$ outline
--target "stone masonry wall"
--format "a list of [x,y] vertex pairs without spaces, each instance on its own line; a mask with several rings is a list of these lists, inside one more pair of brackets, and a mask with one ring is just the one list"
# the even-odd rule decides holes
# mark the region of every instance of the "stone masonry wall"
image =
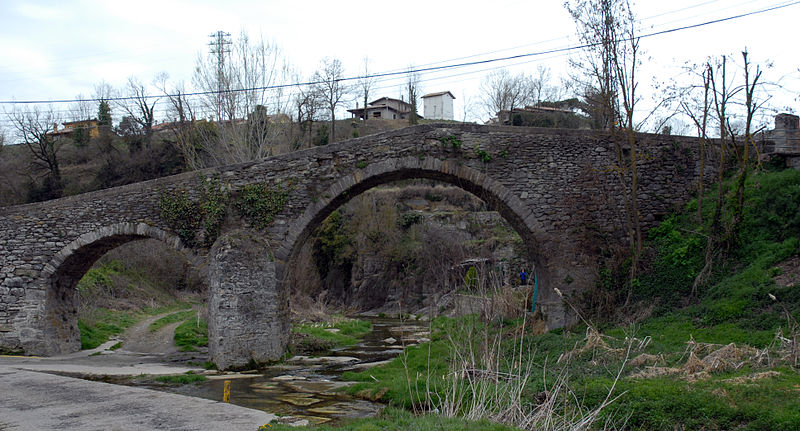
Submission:
[[[616,155],[613,144],[601,132],[447,124],[416,126],[253,162],[214,168],[36,204],[0,208],[0,346],[24,348],[28,353],[50,353],[56,350],[48,338],[55,320],[72,318],[47,314],[46,295],[58,286],[68,289],[73,277],[57,282],[58,275],[79,273],[99,257],[98,253],[129,238],[156,237],[182,248],[175,235],[161,218],[157,200],[161,191],[184,189],[197,195],[203,178],[216,176],[230,190],[259,181],[287,188],[290,199],[261,237],[275,258],[275,283],[261,287],[281,292],[299,246],[329,213],[354,196],[384,182],[412,178],[432,178],[452,183],[484,199],[520,233],[540,274],[542,289],[539,308],[545,311],[551,328],[566,324],[570,319],[552,288],[571,293],[592,285],[596,272],[597,250],[586,231],[620,240],[624,236],[622,187],[615,173]],[[695,186],[698,170],[694,139],[659,135],[640,135],[640,209],[648,226],[688,199]],[[707,179],[711,176],[713,163],[708,163]]]

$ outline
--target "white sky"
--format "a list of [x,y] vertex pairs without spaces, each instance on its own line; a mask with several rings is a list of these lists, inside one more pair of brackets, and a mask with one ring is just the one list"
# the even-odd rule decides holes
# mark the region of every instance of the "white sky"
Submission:
[[[221,29],[235,36],[241,31],[276,42],[303,77],[311,75],[325,55],[340,58],[349,76],[361,74],[364,56],[369,56],[373,73],[443,62],[452,63],[541,51],[577,44],[574,25],[560,0],[429,1],[403,0],[395,2],[277,1],[236,1],[141,0],[134,2],[103,0],[50,1],[2,0],[0,4],[0,45],[4,51],[0,65],[0,100],[58,100],[91,95],[95,84],[103,81],[120,88],[131,75],[149,83],[158,72],[166,71],[172,80],[190,81],[197,55],[208,51],[209,34]],[[651,105],[652,81],[686,80],[680,68],[686,61],[701,62],[708,56],[733,52],[738,63],[740,50],[747,47],[754,61],[775,64],[764,74],[764,80],[779,81],[787,88],[776,93],[771,103],[781,110],[800,108],[800,77],[797,45],[800,4],[775,11],[641,40],[647,58],[639,75],[643,95],[642,110]],[[638,0],[633,7],[642,24],[640,33],[678,27],[750,12],[794,1],[782,0]],[[567,55],[562,53],[422,75],[422,93],[450,90],[455,96],[456,119],[461,119],[465,100],[479,107],[480,82],[490,69],[504,66],[533,73],[539,64],[551,68],[555,77],[568,73]],[[380,83],[372,95],[399,97],[403,77]],[[5,114],[0,112],[0,127],[10,128]],[[477,108],[470,120],[488,118]],[[54,109],[66,112],[68,105],[57,104]],[[0,108],[8,111],[13,107],[7,104]]]

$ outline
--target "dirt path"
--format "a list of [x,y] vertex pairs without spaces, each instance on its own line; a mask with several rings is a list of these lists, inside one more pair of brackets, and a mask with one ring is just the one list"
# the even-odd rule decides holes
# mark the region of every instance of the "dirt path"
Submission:
[[174,353],[178,351],[174,343],[174,335],[175,329],[183,322],[178,322],[166,325],[153,333],[149,329],[150,325],[161,318],[177,312],[175,311],[154,316],[147,318],[128,329],[122,336],[122,349],[129,352],[167,354]]

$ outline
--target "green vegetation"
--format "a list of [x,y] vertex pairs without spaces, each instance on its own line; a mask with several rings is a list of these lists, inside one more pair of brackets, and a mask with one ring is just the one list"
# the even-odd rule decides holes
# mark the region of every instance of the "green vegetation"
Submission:
[[202,319],[198,319],[194,313],[189,318],[176,328],[174,338],[176,346],[182,351],[196,351],[198,347],[204,347],[208,345],[208,325],[206,321]]
[[208,380],[204,375],[195,374],[191,371],[189,371],[184,374],[176,375],[172,375],[158,376],[152,379],[155,381],[163,383],[180,385],[201,382]]
[[195,244],[195,235],[200,226],[202,216],[197,204],[190,199],[188,191],[180,189],[174,191],[162,192],[159,197],[159,205],[162,219],[166,222],[168,226],[175,230],[185,245],[191,246]]
[[490,154],[486,151],[481,148],[476,144],[474,148],[474,150],[477,156],[485,163],[486,163],[490,162],[492,158]]
[[158,307],[141,310],[130,310],[124,311],[99,308],[94,310],[83,318],[79,319],[78,324],[81,335],[81,348],[85,350],[95,348],[108,341],[111,336],[120,334],[146,317],[165,313],[177,309],[183,309],[187,305],[180,302],[166,306]]
[[423,221],[423,216],[421,213],[414,211],[409,211],[401,214],[398,220],[399,226],[403,229],[409,229],[412,225],[420,223]]
[[150,324],[148,328],[149,332],[155,332],[166,326],[170,324],[184,321],[195,315],[195,311],[190,309],[170,314],[159,319]]
[[[162,218],[170,227],[176,231],[183,242],[188,246],[192,247],[196,245],[210,245],[216,240],[225,217],[228,199],[228,194],[217,178],[207,180],[203,177],[200,189],[200,199],[196,201],[191,200],[189,191],[181,189],[170,191],[162,191],[159,196],[159,206]],[[197,238],[199,232],[203,233],[203,242],[198,244]]]
[[454,135],[451,135],[447,137],[440,138],[440,141],[445,147],[449,145],[451,148],[456,149],[460,149],[462,145],[462,141]]
[[433,414],[417,416],[406,410],[389,407],[381,412],[376,418],[357,419],[342,425],[333,427],[324,425],[311,427],[293,427],[286,425],[272,424],[259,427],[259,431],[281,430],[285,431],[311,429],[318,431],[340,430],[345,431],[427,431],[431,430],[446,431],[478,430],[483,431],[509,431],[517,429],[485,420],[475,421],[456,418],[447,418]]
[[79,318],[78,325],[81,336],[81,349],[93,349],[108,341],[111,336],[120,334],[126,329],[139,321],[141,317],[136,313],[129,313],[103,309],[98,309],[95,312],[90,323]]
[[365,335],[371,331],[372,326],[370,322],[362,320],[345,318],[340,316],[334,316],[333,322],[309,323],[297,325],[292,328],[292,332],[303,334],[312,339],[307,342],[313,341],[330,348],[341,346],[346,346],[356,344]]
[[246,219],[255,227],[259,229],[266,228],[273,220],[275,215],[282,210],[288,199],[288,191],[284,188],[279,186],[273,187],[266,183],[260,183],[243,186],[234,200],[234,206],[242,217]]
[[[745,212],[738,241],[734,241],[727,254],[723,256],[705,284],[696,294],[697,298],[691,306],[679,309],[680,305],[691,299],[693,281],[704,265],[705,237],[708,227],[697,222],[697,201],[690,202],[685,213],[674,215],[650,232],[651,240],[658,254],[651,271],[641,278],[641,283],[634,292],[639,298],[659,298],[657,314],[669,319],[681,319],[689,321],[696,327],[711,328],[721,325],[729,332],[738,330],[741,334],[735,339],[760,347],[771,340],[770,336],[786,317],[769,296],[774,295],[797,319],[800,315],[800,292],[795,288],[777,286],[772,279],[775,265],[800,252],[800,170],[757,173],[749,178],[745,194]],[[713,194],[705,199],[703,220],[711,219]]]
[[89,269],[78,283],[77,288],[82,294],[95,294],[99,290],[109,289],[112,284],[111,277],[121,273],[124,269],[121,261],[117,260],[107,261],[98,266]]
[[[386,365],[359,372],[346,372],[342,375],[342,379],[359,382],[345,389],[348,393],[369,399],[377,399],[389,402],[393,405],[411,409],[413,400],[425,399],[425,393],[428,389],[424,384],[424,379],[418,379],[418,376],[441,376],[449,372],[447,361],[450,352],[447,343],[440,339],[433,342],[406,348],[405,352]],[[411,385],[408,384],[411,377]]]
[[339,265],[348,259],[347,249],[351,248],[351,238],[345,229],[344,220],[341,211],[335,210],[324,220],[316,230],[314,235],[316,239],[313,244],[313,255],[314,261],[321,278],[325,278],[329,270],[332,266]]
[[[177,232],[182,241],[188,246],[209,246],[217,239],[226,215],[229,202],[229,193],[216,177],[209,180],[203,179],[199,200],[195,201],[190,198],[190,193],[185,190],[161,191],[159,198],[159,205],[161,216],[168,225]],[[244,186],[236,192],[232,204],[240,216],[246,219],[253,226],[259,229],[266,228],[273,220],[275,215],[282,210],[288,199],[288,190],[282,187],[272,187],[266,183],[258,183]],[[199,238],[203,239],[201,243],[197,243]]]

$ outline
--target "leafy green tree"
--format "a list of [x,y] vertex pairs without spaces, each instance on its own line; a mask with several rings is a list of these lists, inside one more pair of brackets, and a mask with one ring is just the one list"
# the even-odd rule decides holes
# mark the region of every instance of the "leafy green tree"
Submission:
[[102,100],[99,102],[98,113],[98,124],[101,128],[105,126],[106,127],[110,128],[112,124],[111,108],[107,100]]
[[85,146],[88,142],[90,137],[87,129],[83,126],[79,126],[74,129],[72,134],[72,138],[76,146],[81,147]]
[[112,126],[112,113],[110,105],[106,99],[101,98],[98,108],[99,147],[109,155],[113,149]]
[[124,116],[117,127],[116,131],[118,135],[122,136],[128,147],[130,153],[138,152],[142,148],[143,136],[142,128],[139,123],[135,121],[135,119],[129,116]]

